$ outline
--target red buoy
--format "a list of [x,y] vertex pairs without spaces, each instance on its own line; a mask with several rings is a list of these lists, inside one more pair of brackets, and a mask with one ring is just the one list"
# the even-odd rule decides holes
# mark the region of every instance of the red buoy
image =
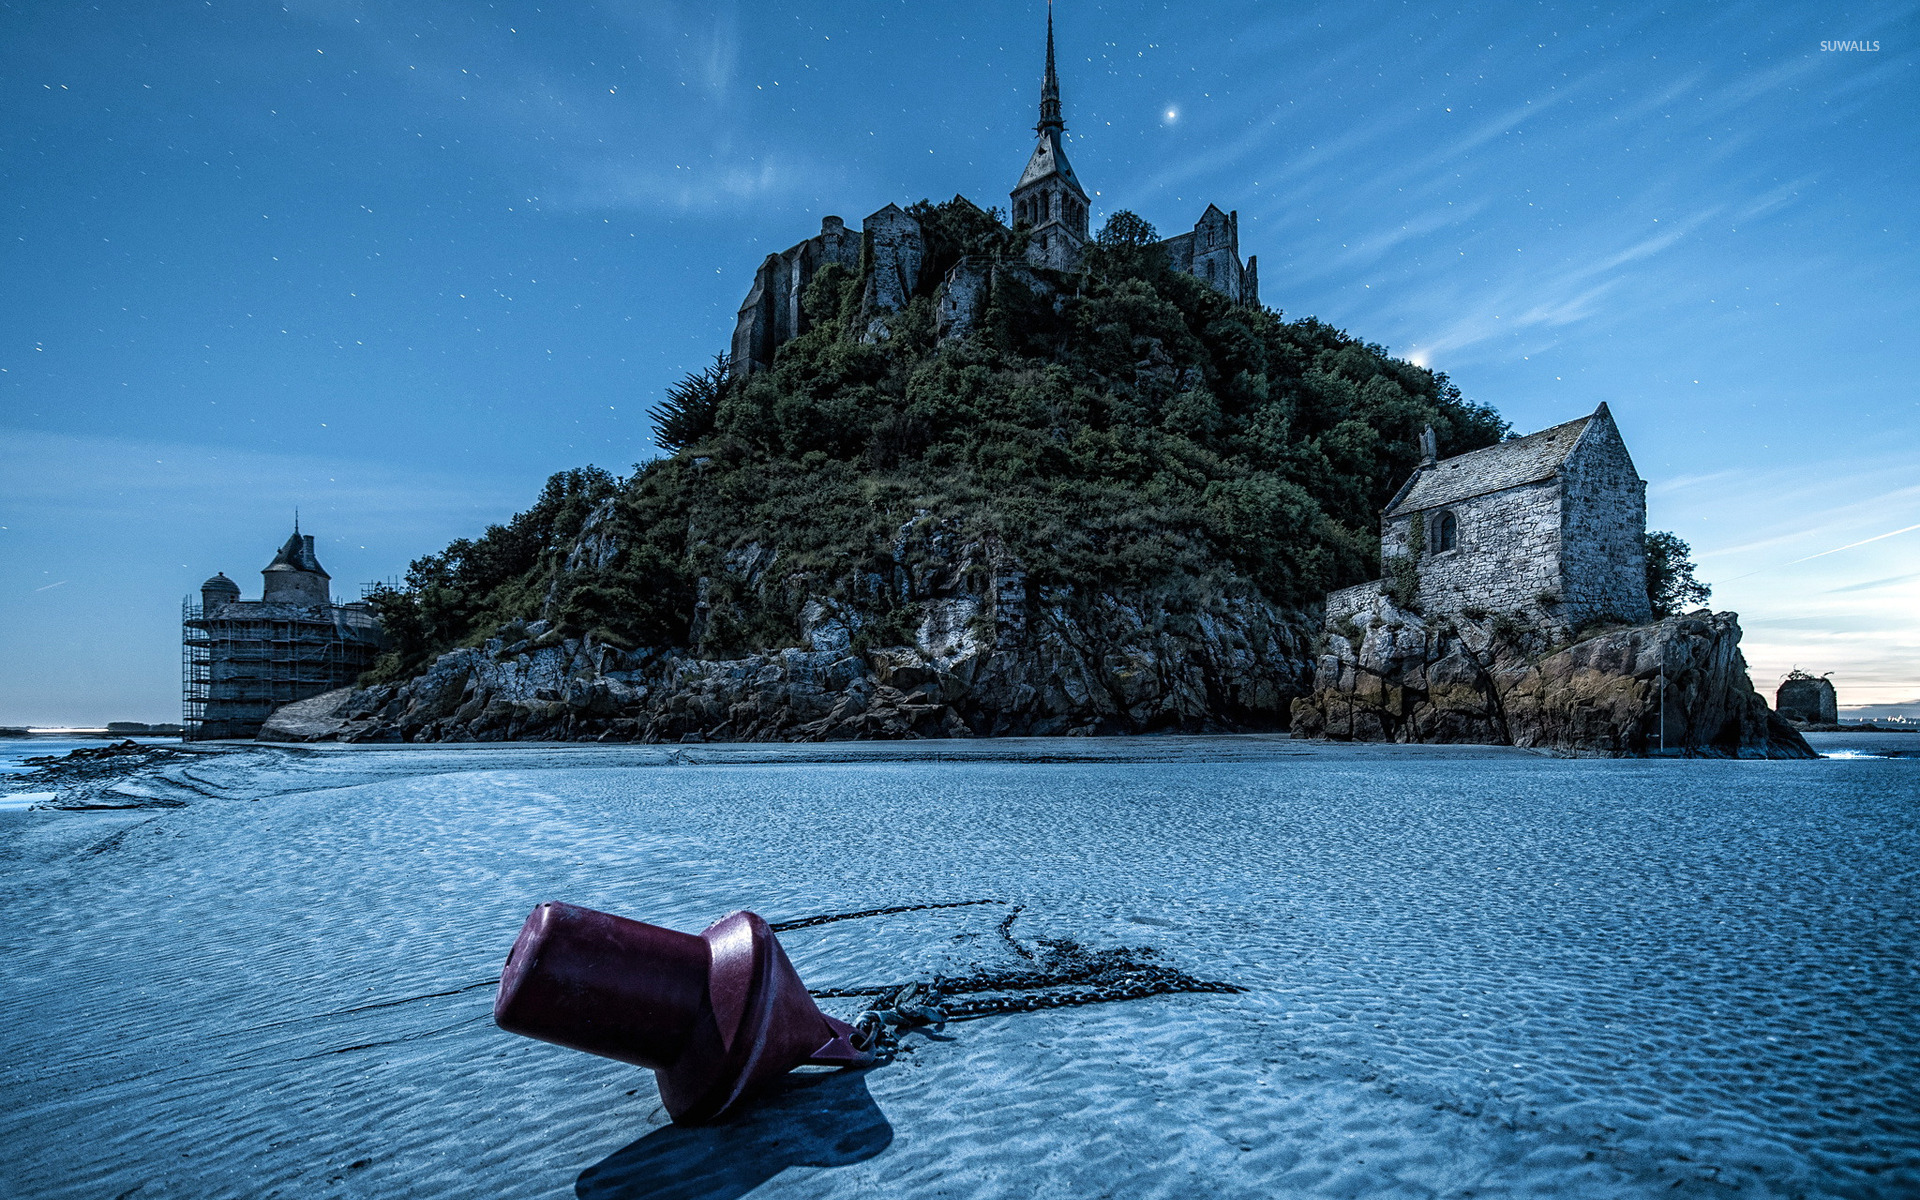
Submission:
[[803,1064],[854,1066],[870,1064],[874,1056],[853,1046],[853,1027],[819,1011],[766,922],[746,910],[726,916],[696,936],[565,903],[547,902],[529,914],[510,953],[495,997],[494,1018],[501,1029],[654,1070],[666,1110],[675,1123],[695,1124],[718,1119],[757,1088]]

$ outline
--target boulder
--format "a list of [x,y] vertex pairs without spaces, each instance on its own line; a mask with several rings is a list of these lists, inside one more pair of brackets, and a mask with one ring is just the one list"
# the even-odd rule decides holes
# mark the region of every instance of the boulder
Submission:
[[257,741],[292,743],[336,740],[348,723],[346,712],[355,689],[347,687],[330,691],[305,699],[284,704],[274,709],[256,736]]

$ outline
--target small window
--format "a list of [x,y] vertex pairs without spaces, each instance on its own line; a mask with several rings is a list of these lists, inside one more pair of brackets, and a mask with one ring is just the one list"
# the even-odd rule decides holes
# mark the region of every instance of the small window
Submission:
[[1458,542],[1458,523],[1452,512],[1443,512],[1434,517],[1431,540],[1434,553],[1441,553],[1456,550]]

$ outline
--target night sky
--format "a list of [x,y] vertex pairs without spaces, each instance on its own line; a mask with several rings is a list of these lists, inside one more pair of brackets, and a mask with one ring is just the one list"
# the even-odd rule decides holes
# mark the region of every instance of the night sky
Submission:
[[[653,455],[645,413],[667,384],[724,349],[758,260],[818,231],[820,218],[958,194],[1001,207],[1031,148],[1046,9],[1040,3],[483,3],[477,0],[101,3],[0,0],[0,725],[179,719],[179,600],[220,569],[252,596],[297,507],[341,598],[528,504],[550,472],[591,462],[623,473]],[[1433,368],[1528,432],[1610,404],[1649,487],[1649,523],[1691,541],[1717,607],[1741,613],[1755,681],[1767,695],[1791,666],[1832,673],[1843,704],[1920,702],[1920,249],[1916,247],[1919,5],[1101,4],[1064,1],[1056,11],[1070,155],[1101,220],[1129,207],[1169,234],[1189,228],[1209,201],[1237,212],[1268,306],[1318,317]]]

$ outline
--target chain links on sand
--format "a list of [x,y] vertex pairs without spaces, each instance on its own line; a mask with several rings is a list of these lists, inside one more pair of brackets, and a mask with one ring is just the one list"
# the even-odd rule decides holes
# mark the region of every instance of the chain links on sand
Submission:
[[819,915],[782,922],[770,923],[769,928],[776,933],[791,931],[840,921],[908,912],[1007,903],[996,899],[978,899],[965,901],[892,906],[848,913]]
[[[1033,965],[1005,971],[979,971],[957,978],[936,976],[932,981],[819,989],[811,993],[817,998],[874,997],[853,1020],[856,1045],[885,1057],[898,1047],[896,1032],[925,1027],[943,1029],[948,1022],[974,1020],[996,1015],[1124,1001],[1178,993],[1236,994],[1245,990],[1231,983],[1204,980],[1150,960],[1153,951],[1124,948],[1096,951],[1066,939],[1036,939],[1037,950],[1015,939],[1011,927],[1025,906],[1015,905],[996,929],[1008,948]],[[945,904],[902,906],[857,913],[817,917],[772,928],[795,928],[858,917],[1004,901],[974,901]]]

